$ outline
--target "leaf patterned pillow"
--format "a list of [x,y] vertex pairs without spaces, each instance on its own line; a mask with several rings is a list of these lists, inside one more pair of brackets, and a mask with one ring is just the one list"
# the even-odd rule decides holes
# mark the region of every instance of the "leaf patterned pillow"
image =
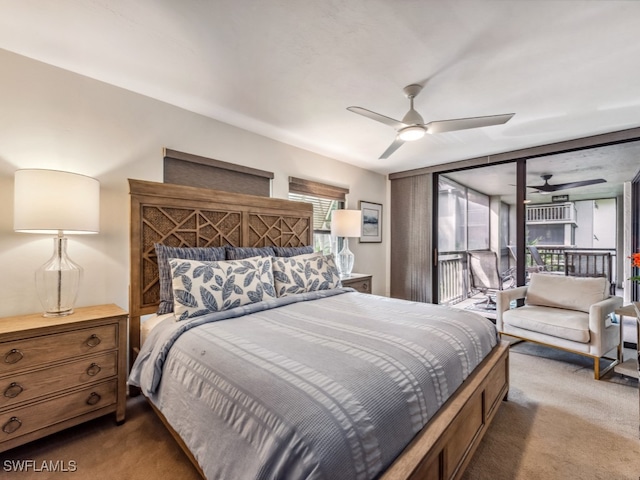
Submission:
[[275,289],[278,297],[320,290],[334,289],[341,286],[340,276],[335,264],[334,255],[311,255],[307,254],[295,257],[281,257],[273,258],[273,273]]
[[201,261],[177,259],[170,259],[174,301],[174,314],[178,320],[196,317],[207,313],[226,310],[251,303],[276,298],[276,294],[273,285],[272,262],[270,257],[251,260],[223,261]]
[[158,315],[173,312],[174,302],[171,271],[169,261],[172,258],[189,259],[203,261],[216,261],[225,260],[225,247],[176,247],[155,243],[154,245],[157,258],[160,292],[159,291],[160,300],[157,312]]

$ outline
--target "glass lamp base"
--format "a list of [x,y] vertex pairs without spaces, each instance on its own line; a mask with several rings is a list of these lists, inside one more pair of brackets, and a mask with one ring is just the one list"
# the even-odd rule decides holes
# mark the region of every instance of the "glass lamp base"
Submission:
[[82,268],[71,260],[67,255],[66,251],[67,239],[59,235],[54,240],[54,252],[52,257],[36,271],[36,288],[40,302],[45,311],[43,317],[58,317],[70,315],[74,312],[74,306],[82,274]]
[[342,250],[337,254],[337,267],[342,277],[351,275],[354,263],[354,254],[349,250],[348,243],[348,238],[345,236]]
[[74,313],[74,310],[75,309],[71,308],[63,311],[45,311],[42,316],[47,318],[62,317],[70,315]]

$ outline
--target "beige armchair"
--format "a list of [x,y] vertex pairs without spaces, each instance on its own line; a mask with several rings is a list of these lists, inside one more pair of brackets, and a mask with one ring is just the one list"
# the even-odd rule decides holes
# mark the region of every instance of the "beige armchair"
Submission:
[[[616,365],[620,356],[620,345],[619,324],[611,322],[611,315],[623,302],[623,298],[609,295],[609,283],[606,278],[588,278],[563,276],[541,273],[533,273],[529,285],[497,292],[497,309],[496,324],[499,332],[517,338],[557,348],[593,358],[594,362],[594,378],[598,379]],[[615,349],[615,357],[606,369],[600,371],[600,359]],[[516,306],[519,300],[524,300],[523,306]]]

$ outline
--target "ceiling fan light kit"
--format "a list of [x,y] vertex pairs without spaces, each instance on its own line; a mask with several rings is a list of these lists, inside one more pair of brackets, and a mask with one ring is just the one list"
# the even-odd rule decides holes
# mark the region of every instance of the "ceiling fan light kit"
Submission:
[[423,137],[426,133],[425,129],[421,126],[413,125],[415,126],[410,126],[402,128],[398,132],[398,136],[401,140],[406,141],[414,141],[419,139]]
[[414,141],[420,139],[427,133],[439,133],[504,124],[513,117],[513,113],[507,114],[436,121],[425,124],[423,118],[414,108],[414,98],[422,91],[422,86],[417,84],[410,84],[402,90],[410,102],[410,108],[401,121],[383,115],[357,106],[348,107],[347,110],[369,118],[394,128],[397,132],[396,139],[379,158],[386,159],[406,141]]

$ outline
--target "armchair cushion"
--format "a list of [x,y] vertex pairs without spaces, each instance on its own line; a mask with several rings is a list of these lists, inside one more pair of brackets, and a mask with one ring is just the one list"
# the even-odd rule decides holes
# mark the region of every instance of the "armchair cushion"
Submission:
[[588,313],[591,305],[609,298],[609,281],[603,277],[597,277],[591,278],[562,276],[540,273],[532,274],[528,288],[525,303],[531,305],[551,307],[578,311]]
[[526,330],[540,333],[581,343],[589,343],[590,339],[589,322],[589,314],[579,311],[569,310],[531,305],[524,305],[526,306],[509,310],[503,313],[503,320],[505,324],[520,328]]

